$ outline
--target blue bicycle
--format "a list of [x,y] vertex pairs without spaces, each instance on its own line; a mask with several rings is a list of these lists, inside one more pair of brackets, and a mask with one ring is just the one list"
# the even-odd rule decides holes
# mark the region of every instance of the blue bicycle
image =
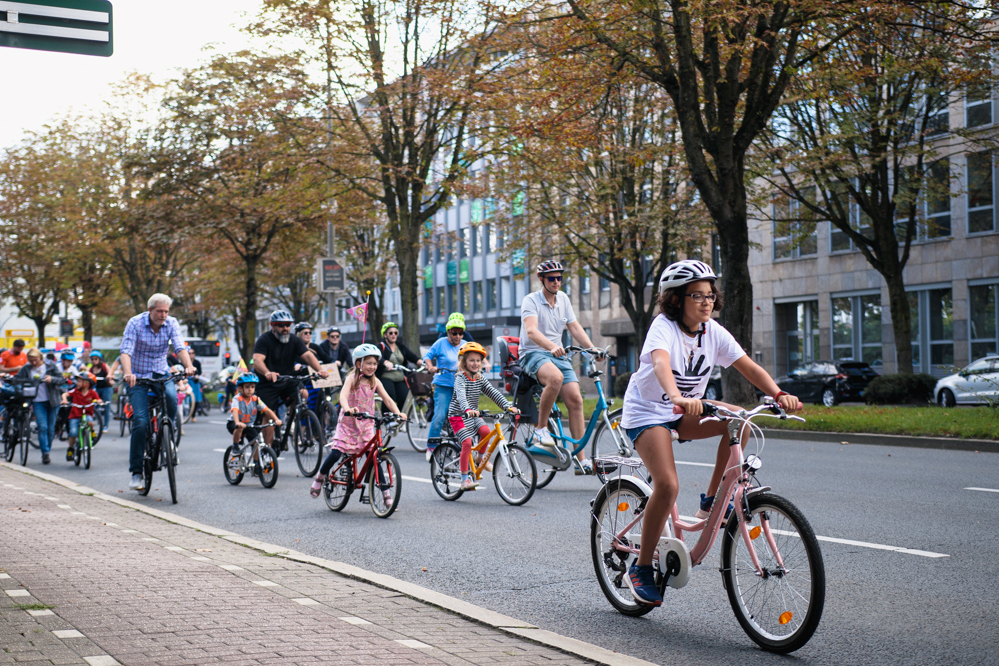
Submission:
[[[596,357],[603,355],[609,360],[615,358],[606,354],[606,350],[568,346],[566,358],[572,359],[577,353],[584,356],[590,369],[587,376],[595,381],[597,396],[597,405],[590,418],[582,438],[577,440],[568,435],[563,426],[562,415],[557,403],[553,407],[548,422],[548,429],[556,443],[554,449],[538,445],[535,436],[537,425],[532,423],[521,423],[518,428],[522,443],[532,456],[538,467],[537,488],[542,488],[550,483],[558,472],[574,467],[578,474],[586,474],[576,455],[591,445],[591,460],[604,456],[632,456],[634,446],[620,426],[621,408],[611,410],[615,400],[605,398],[601,377],[605,374],[593,362]],[[537,414],[536,406],[543,388],[539,383],[529,389],[527,396],[528,405],[519,405],[526,414]],[[605,473],[611,471],[594,467],[593,472],[603,482]],[[519,387],[514,387],[513,394],[517,395]],[[515,441],[512,433],[509,441]]]

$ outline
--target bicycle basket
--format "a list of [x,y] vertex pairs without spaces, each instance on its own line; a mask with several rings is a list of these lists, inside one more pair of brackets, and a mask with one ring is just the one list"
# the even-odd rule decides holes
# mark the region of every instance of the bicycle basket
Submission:
[[34,398],[37,394],[37,386],[21,384],[15,384],[15,394],[17,397]]
[[430,394],[430,389],[433,379],[433,373],[417,372],[413,372],[409,377],[410,392],[415,396],[425,396]]

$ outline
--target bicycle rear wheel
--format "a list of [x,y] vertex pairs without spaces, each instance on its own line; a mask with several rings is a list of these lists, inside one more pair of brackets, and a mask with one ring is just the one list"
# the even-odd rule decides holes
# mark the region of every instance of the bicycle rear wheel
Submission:
[[[77,440],[73,447],[73,461],[75,466],[80,466],[82,459],[82,432],[77,436]],[[81,426],[81,432],[83,429]]]
[[102,416],[98,414],[94,416],[94,419],[91,425],[92,431],[92,446],[97,444],[100,440],[104,432]]
[[[601,489],[594,504],[591,522],[591,553],[596,576],[601,589],[612,606],[623,614],[634,617],[641,616],[653,610],[655,606],[636,601],[625,579],[630,566],[637,558],[636,554],[616,549],[613,544],[615,536],[644,509],[647,498],[642,490],[628,480],[612,480]],[[641,540],[641,520],[623,536],[624,545],[637,548]]]
[[441,498],[448,501],[456,500],[464,493],[460,488],[461,481],[460,464],[460,448],[449,442],[442,442],[434,450],[431,459],[431,478],[434,489]]
[[260,470],[259,475],[261,483],[264,488],[272,488],[276,483],[278,476],[278,466],[277,455],[270,446],[263,445],[259,447],[259,460]]
[[[757,574],[744,538],[740,532],[738,515],[734,511],[727,524],[722,544],[722,572],[729,599],[737,619],[750,638],[767,651],[783,654],[793,652],[807,643],[818,626],[824,605],[825,587],[824,566],[817,539],[808,521],[792,503],[780,496],[762,492],[750,498],[748,524],[750,538],[764,575]],[[777,556],[764,531],[768,527],[782,564],[778,562]]]
[[427,447],[427,439],[430,426],[430,422],[427,416],[428,412],[428,403],[424,400],[414,399],[407,413],[407,436],[413,449],[419,452],[425,452]]
[[296,460],[300,470],[306,478],[311,478],[315,476],[321,463],[321,455],[324,443],[323,438],[323,430],[315,413],[310,410],[305,410],[304,414],[300,417],[294,444]]
[[21,463],[22,467],[27,465],[28,456],[30,445],[30,425],[26,416],[22,414],[18,424],[18,438],[20,445]]
[[401,490],[402,478],[397,461],[391,453],[378,453],[377,464],[373,465],[368,475],[368,487],[370,504],[375,515],[381,518],[387,518],[397,509],[401,496]]
[[501,498],[510,505],[519,506],[530,500],[536,487],[537,479],[537,471],[534,461],[526,449],[519,445],[513,444],[507,444],[508,454],[504,456],[501,452],[497,457],[493,469],[493,475],[494,485]]
[[153,473],[157,465],[160,455],[159,439],[147,429],[153,426],[147,426],[146,449],[143,461],[143,473],[144,485],[143,489],[139,491],[140,495],[147,496],[151,489]]
[[169,418],[163,415],[159,430],[160,446],[163,447],[164,455],[164,464],[167,470],[172,503],[177,504],[177,490],[175,468],[177,463],[176,446],[176,441],[174,437],[175,426]]

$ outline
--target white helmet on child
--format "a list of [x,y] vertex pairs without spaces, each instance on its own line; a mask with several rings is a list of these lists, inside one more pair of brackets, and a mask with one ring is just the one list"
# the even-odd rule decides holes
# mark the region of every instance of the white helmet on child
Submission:
[[701,261],[688,259],[671,264],[662,273],[659,284],[660,294],[668,289],[703,280],[715,281],[717,277],[710,266]]
[[352,360],[355,364],[358,361],[370,356],[381,357],[382,355],[381,351],[375,345],[368,343],[360,345],[353,350],[352,355]]

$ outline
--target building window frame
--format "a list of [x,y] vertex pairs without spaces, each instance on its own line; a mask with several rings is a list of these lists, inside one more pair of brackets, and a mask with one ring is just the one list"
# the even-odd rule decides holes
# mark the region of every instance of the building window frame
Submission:
[[[951,283],[944,284],[918,285],[906,289],[910,310],[911,328],[911,341],[913,352],[913,367],[915,371],[942,377],[951,373],[954,363],[953,306],[953,292]],[[941,304],[945,292],[946,308],[935,307]]]
[[[965,196],[966,206],[966,228],[968,236],[992,233],[996,231],[995,209],[996,191],[996,167],[994,155],[988,152],[968,153],[966,159],[966,175],[967,191]],[[987,187],[976,188],[977,179],[973,174],[972,170],[975,162],[987,157],[987,168],[983,169],[988,181]],[[991,223],[987,228],[976,221],[983,220],[991,218]],[[983,202],[988,196],[988,204]]]
[[980,89],[981,97],[974,97],[978,93],[973,90],[967,92],[964,98],[964,113],[965,127],[969,128],[974,127],[986,127],[992,125],[994,121],[993,91],[989,84],[987,88],[984,86]]
[[[969,280],[968,285],[969,292],[968,297],[969,316],[968,321],[969,363],[984,356],[999,354],[999,278]],[[991,312],[980,313],[978,310],[981,305],[991,308]],[[980,299],[980,305],[975,303],[975,297],[980,292],[985,297]],[[987,336],[989,326],[991,324],[991,335]]]
[[[784,261],[815,257],[818,253],[818,242],[817,223],[799,219],[806,214],[800,201],[794,198],[781,197],[771,203],[772,223],[772,261]],[[800,192],[811,191],[813,197],[817,196],[818,190],[815,185],[799,188]],[[802,229],[807,223],[813,226],[810,234],[803,234]],[[787,248],[778,252],[779,246]]]
[[[882,352],[882,333],[883,309],[880,290],[873,291],[853,292],[844,294],[834,293],[830,295],[831,317],[830,329],[831,337],[831,358],[834,362],[847,359],[867,362],[876,367],[877,356]],[[848,326],[849,339],[845,344],[836,326]],[[843,316],[839,314],[844,311],[839,306],[844,302],[850,303],[850,314]],[[877,312],[877,321],[875,325],[868,318],[868,312]],[[850,351],[849,358],[843,354],[844,349]]]

